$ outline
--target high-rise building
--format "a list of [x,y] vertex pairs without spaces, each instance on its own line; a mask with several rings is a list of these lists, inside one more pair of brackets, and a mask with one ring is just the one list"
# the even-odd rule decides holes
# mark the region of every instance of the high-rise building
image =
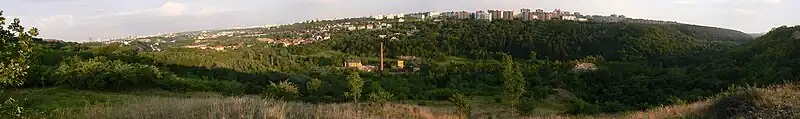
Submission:
[[419,19],[426,19],[430,17],[430,12],[423,12],[421,13],[414,13],[403,15],[406,17],[414,18]]
[[545,13],[541,16],[543,17],[538,17],[542,20],[550,20],[556,17],[556,14],[554,13]]
[[462,12],[457,12],[456,15],[456,19],[469,19],[470,17],[470,13],[469,13],[465,11],[460,11]]
[[531,12],[530,11],[532,10],[528,9],[522,9],[520,10],[520,14],[519,16],[520,20],[525,21],[529,21],[533,19],[530,19]]
[[474,15],[474,19],[483,20],[487,20],[491,21],[492,19],[492,15],[490,13],[482,11],[477,11]]
[[561,16],[561,19],[564,20],[577,21],[577,17],[575,16],[569,15],[568,15]]
[[514,12],[512,11],[503,11],[502,18],[502,19],[509,20],[513,20],[514,18]]
[[429,12],[429,17],[434,18],[436,18],[441,17],[441,13],[439,12]]
[[440,16],[446,18],[453,18],[453,19],[457,18],[457,12],[444,12],[443,14],[442,12]]
[[531,12],[531,10],[526,8],[522,9],[519,11],[522,13]]
[[503,11],[497,10],[489,10],[488,12],[491,16],[492,19],[502,19],[503,17]]
[[540,9],[537,9],[532,15],[532,16],[536,17],[537,20],[546,20],[545,17],[546,12],[545,14],[544,10]]

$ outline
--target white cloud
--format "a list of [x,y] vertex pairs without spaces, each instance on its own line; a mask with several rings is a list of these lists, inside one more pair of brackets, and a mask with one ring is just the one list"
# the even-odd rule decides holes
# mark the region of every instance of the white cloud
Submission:
[[671,2],[678,4],[694,4],[709,3],[713,3],[732,4],[740,4],[759,3],[763,3],[772,4],[781,3],[781,0],[710,0],[706,1],[696,0],[674,0]]
[[772,4],[777,3],[781,3],[781,0],[751,0],[749,1],[757,2],[770,3],[774,3]]
[[673,2],[673,3],[680,4],[697,4],[698,2],[694,0],[676,0],[674,1]]
[[163,16],[175,16],[182,15],[186,10],[186,6],[180,3],[171,2],[167,2],[164,4],[157,10],[159,14],[160,14]]
[[734,9],[734,12],[741,14],[750,15],[756,14],[758,12],[751,10],[747,9],[743,9],[737,8],[738,9]]
[[157,8],[142,9],[128,12],[121,12],[114,14],[117,16],[126,16],[130,15],[147,14],[155,14],[163,16],[177,16],[182,15],[187,11],[187,7],[184,4],[175,2],[168,1]]
[[55,15],[57,16],[53,16],[39,19],[36,21],[38,25],[38,27],[46,29],[52,29],[65,28],[73,26],[75,24],[74,19],[75,18],[71,15]]
[[331,3],[338,2],[341,0],[309,0],[313,2],[324,3]]
[[16,18],[18,18],[22,21],[28,21],[26,20],[27,18],[28,17],[20,16],[5,15],[2,16],[5,17],[7,21],[10,21]]

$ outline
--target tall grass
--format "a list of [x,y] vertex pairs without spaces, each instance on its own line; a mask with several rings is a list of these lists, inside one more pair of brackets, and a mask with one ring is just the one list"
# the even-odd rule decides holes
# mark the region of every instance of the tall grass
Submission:
[[460,119],[464,118],[489,119],[579,119],[650,119],[699,118],[794,118],[800,117],[800,86],[792,85],[784,85],[765,88],[754,88],[727,92],[715,98],[688,104],[667,106],[636,112],[616,114],[582,115],[566,115],[551,113],[544,113],[537,116],[524,116],[514,113],[513,109],[500,106],[484,106],[473,108],[472,113],[469,117],[458,116],[453,108],[447,104],[427,107],[423,106],[400,104],[373,105],[349,103],[333,104],[314,104],[295,102],[280,101],[249,96],[237,97],[208,96],[204,97],[164,97],[156,96],[135,98],[119,103],[104,103],[86,106],[76,112],[51,113],[43,117],[54,118],[85,119],[90,118],[113,119]]
[[73,118],[91,118],[114,119],[372,119],[376,118],[387,119],[456,119],[461,118],[449,113],[433,113],[429,108],[414,106],[391,104],[383,106],[371,106],[363,104],[354,104],[350,103],[342,104],[325,104],[319,105],[296,102],[290,102],[278,101],[253,97],[204,98],[153,97],[145,99],[128,101],[122,104],[88,106],[79,113],[69,114],[60,114],[54,117]]
[[[78,113],[70,113],[56,114],[61,118],[91,118],[114,119],[460,119],[464,118],[451,111],[438,112],[428,107],[398,104],[389,104],[381,106],[374,106],[363,104],[344,103],[340,104],[311,104],[299,102],[293,102],[279,101],[254,97],[220,97],[198,98],[164,97],[153,97],[128,101],[121,104],[108,105],[104,104],[88,106]],[[574,118],[601,119],[616,119],[623,118],[646,119],[680,118],[686,116],[695,115],[709,105],[708,101],[684,105],[669,106],[645,111],[626,114],[614,114],[583,116],[559,115],[531,116],[527,117],[512,113],[510,109],[477,109],[473,111],[482,112],[493,111],[493,113],[478,113],[469,117],[481,119],[490,118],[515,119],[570,119]]]

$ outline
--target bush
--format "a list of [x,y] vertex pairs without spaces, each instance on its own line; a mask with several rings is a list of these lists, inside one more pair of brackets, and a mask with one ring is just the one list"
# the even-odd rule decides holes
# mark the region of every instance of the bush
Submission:
[[577,99],[570,101],[570,104],[568,105],[568,109],[566,113],[571,114],[595,114],[600,112],[599,107],[596,105],[583,101],[585,100],[578,99]]
[[232,96],[239,95],[243,95],[245,92],[246,87],[242,84],[238,82],[234,81],[208,81],[215,91],[221,93],[225,95]]
[[370,89],[373,91],[367,95],[368,100],[373,103],[382,104],[390,100],[393,96],[394,95],[389,92],[388,92],[382,88],[379,82],[375,81],[374,81],[371,86]]
[[515,108],[518,112],[519,113],[523,115],[529,115],[533,114],[537,106],[536,101],[530,98],[523,98],[519,104],[515,105]]
[[314,92],[318,91],[321,85],[322,85],[322,81],[316,78],[312,78],[307,82],[306,87],[309,92]]
[[358,102],[361,96],[362,90],[364,83],[363,79],[358,75],[360,74],[353,72],[355,73],[351,73],[347,78],[349,91],[344,93],[346,97],[350,98],[351,99],[355,102]]
[[450,97],[456,92],[451,89],[447,88],[437,88],[439,89],[434,89],[427,91],[423,93],[426,98],[426,99],[439,100],[444,100],[449,98],[447,97]]
[[24,118],[25,109],[22,105],[21,102],[16,100],[12,98],[8,98],[0,104],[0,118],[11,119],[19,119]]
[[66,85],[74,88],[96,90],[119,90],[140,89],[144,89],[157,87],[157,82],[163,78],[164,78],[162,72],[157,68],[153,66],[131,63],[127,63],[117,60],[109,61],[102,57],[83,61],[79,61],[65,62],[59,65],[54,74],[51,78],[56,85]]
[[449,100],[451,102],[455,104],[457,108],[457,112],[461,115],[467,116],[467,117],[471,114],[471,110],[472,108],[470,102],[469,97],[462,95],[464,94],[460,94],[456,93],[458,94],[453,94]]
[[709,108],[708,112],[706,114],[706,118],[795,118],[800,117],[800,97],[796,96],[800,93],[800,87],[793,85],[774,86],[762,89],[756,88],[750,88],[727,93],[723,93],[724,97],[721,97],[714,102]]
[[288,81],[282,81],[277,84],[273,83],[269,86],[268,90],[265,94],[267,98],[274,98],[280,100],[289,100],[296,99],[298,94],[299,94],[299,90],[295,84]]

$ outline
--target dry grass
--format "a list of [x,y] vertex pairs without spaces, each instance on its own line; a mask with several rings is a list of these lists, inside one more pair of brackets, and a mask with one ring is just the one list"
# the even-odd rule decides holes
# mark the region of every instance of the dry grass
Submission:
[[709,109],[706,113],[707,116],[711,118],[800,118],[800,87],[796,84],[790,84],[788,85],[778,85],[765,88],[753,88],[731,93],[717,100]]
[[[81,113],[73,114],[59,114],[64,118],[91,118],[114,119],[460,119],[465,118],[450,112],[437,112],[428,107],[398,104],[389,104],[382,106],[371,106],[364,104],[345,103],[341,104],[323,104],[319,105],[296,102],[288,102],[262,99],[254,97],[230,97],[226,98],[220,97],[196,98],[162,97],[153,97],[140,100],[134,100],[128,101],[121,105],[99,105],[87,106]],[[705,101],[686,105],[669,106],[640,112],[627,114],[582,116],[554,115],[526,117],[512,113],[510,109],[491,108],[487,109],[475,109],[476,112],[493,112],[471,115],[470,118],[485,119],[489,118],[502,119],[571,119],[575,118],[582,119],[617,119],[621,118],[644,119],[680,118],[684,116],[694,115],[707,107],[709,102]]]
[[341,104],[328,104],[318,105],[295,102],[288,102],[269,100],[265,100],[254,97],[204,98],[153,97],[141,100],[134,100],[126,102],[121,105],[95,105],[86,107],[81,113],[73,114],[57,114],[63,118],[91,118],[114,119],[340,119],[344,118],[353,119],[457,119],[461,118],[448,113],[433,113],[430,108],[415,106],[394,104],[390,104],[383,106],[370,106],[363,104],[353,104],[349,103]]
[[712,101],[708,100],[689,104],[668,106],[637,112],[618,114],[610,114],[588,115],[568,115],[552,114],[540,116],[521,116],[510,112],[510,110],[505,110],[507,111],[500,110],[495,113],[485,113],[481,115],[473,115],[472,118],[478,118],[482,119],[489,118],[504,119],[508,118],[519,119],[663,119],[686,118],[690,118],[699,116],[703,112],[705,111]]
[[[455,114],[453,109],[447,106],[429,107],[401,104],[389,104],[381,106],[372,106],[365,104],[342,103],[338,104],[312,104],[297,102],[278,101],[253,97],[223,97],[209,96],[207,97],[152,97],[135,99],[119,104],[102,104],[88,106],[78,113],[55,113],[60,118],[91,118],[114,119],[459,119],[466,118]],[[794,118],[800,114],[800,87],[791,85],[759,89],[752,89],[731,93],[716,99],[702,101],[689,104],[668,106],[637,112],[617,114],[583,115],[562,115],[550,113],[543,113],[539,116],[523,116],[513,113],[513,109],[507,108],[487,106],[473,109],[473,114],[468,118],[485,119],[616,119],[662,119],[685,118],[725,118],[729,117],[754,118],[774,117],[779,118]],[[748,109],[749,112],[739,112],[729,109]],[[731,115],[716,116],[720,114],[735,114]]]

